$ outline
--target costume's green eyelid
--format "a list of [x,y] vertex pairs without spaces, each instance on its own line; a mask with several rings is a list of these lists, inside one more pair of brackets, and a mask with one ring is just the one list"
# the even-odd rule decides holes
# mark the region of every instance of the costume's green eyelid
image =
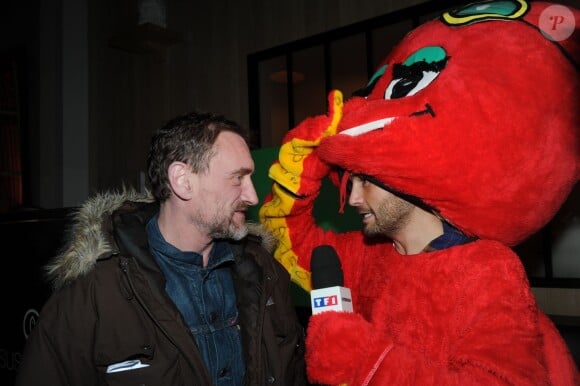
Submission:
[[407,66],[410,66],[415,63],[423,61],[429,63],[440,62],[446,58],[446,51],[442,47],[438,46],[428,46],[420,49],[407,58],[403,64]]

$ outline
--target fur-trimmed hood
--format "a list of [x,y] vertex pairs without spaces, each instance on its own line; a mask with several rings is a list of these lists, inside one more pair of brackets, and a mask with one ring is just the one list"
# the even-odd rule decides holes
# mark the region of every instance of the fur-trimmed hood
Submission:
[[[46,274],[54,289],[58,289],[80,277],[85,275],[93,269],[98,259],[119,252],[112,235],[111,216],[113,212],[121,207],[125,202],[144,203],[151,203],[156,201],[149,192],[141,193],[131,189],[124,189],[120,191],[112,191],[99,193],[88,200],[77,210],[72,213],[69,225],[66,232],[65,242],[61,250],[46,267]],[[271,252],[276,248],[276,240],[260,223],[248,223],[249,233],[260,237],[264,248]]]

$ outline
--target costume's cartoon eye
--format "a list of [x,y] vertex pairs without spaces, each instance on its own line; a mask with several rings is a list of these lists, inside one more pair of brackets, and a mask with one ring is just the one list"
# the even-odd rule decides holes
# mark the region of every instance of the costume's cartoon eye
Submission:
[[445,66],[448,59],[444,50],[440,47],[424,47],[413,54],[403,63],[398,63],[393,66],[393,79],[386,88],[384,98],[387,99],[395,99],[413,95],[428,86],[439,74]]

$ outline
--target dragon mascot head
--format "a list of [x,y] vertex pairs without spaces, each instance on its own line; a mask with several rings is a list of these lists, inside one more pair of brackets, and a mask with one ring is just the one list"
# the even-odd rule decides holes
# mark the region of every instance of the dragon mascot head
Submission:
[[579,81],[578,76],[580,52],[576,23],[580,18],[573,8],[545,3],[514,0],[510,1],[491,1],[468,5],[428,22],[409,33],[384,60],[366,87],[345,103],[336,135],[325,138],[320,145],[319,156],[325,161],[350,172],[366,175],[381,186],[414,202],[437,211],[442,217],[468,235],[515,245],[545,225],[555,214],[573,188],[580,175]]

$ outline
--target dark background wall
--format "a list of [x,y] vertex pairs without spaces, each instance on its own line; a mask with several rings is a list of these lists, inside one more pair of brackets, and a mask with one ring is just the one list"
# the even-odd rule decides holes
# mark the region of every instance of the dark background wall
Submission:
[[172,117],[195,108],[220,111],[248,126],[247,55],[251,53],[414,5],[422,1],[403,1],[367,0],[363,2],[319,0],[270,1],[264,0],[226,1],[164,0],[165,29],[155,32],[138,30],[137,26],[144,18],[142,10],[152,0],[4,0],[0,14],[0,51],[19,54],[23,89],[22,102],[25,112],[22,116],[23,144],[27,153],[24,168],[29,177],[26,181],[25,204],[32,207],[53,208],[78,205],[95,191],[128,185],[139,186],[151,131]]

